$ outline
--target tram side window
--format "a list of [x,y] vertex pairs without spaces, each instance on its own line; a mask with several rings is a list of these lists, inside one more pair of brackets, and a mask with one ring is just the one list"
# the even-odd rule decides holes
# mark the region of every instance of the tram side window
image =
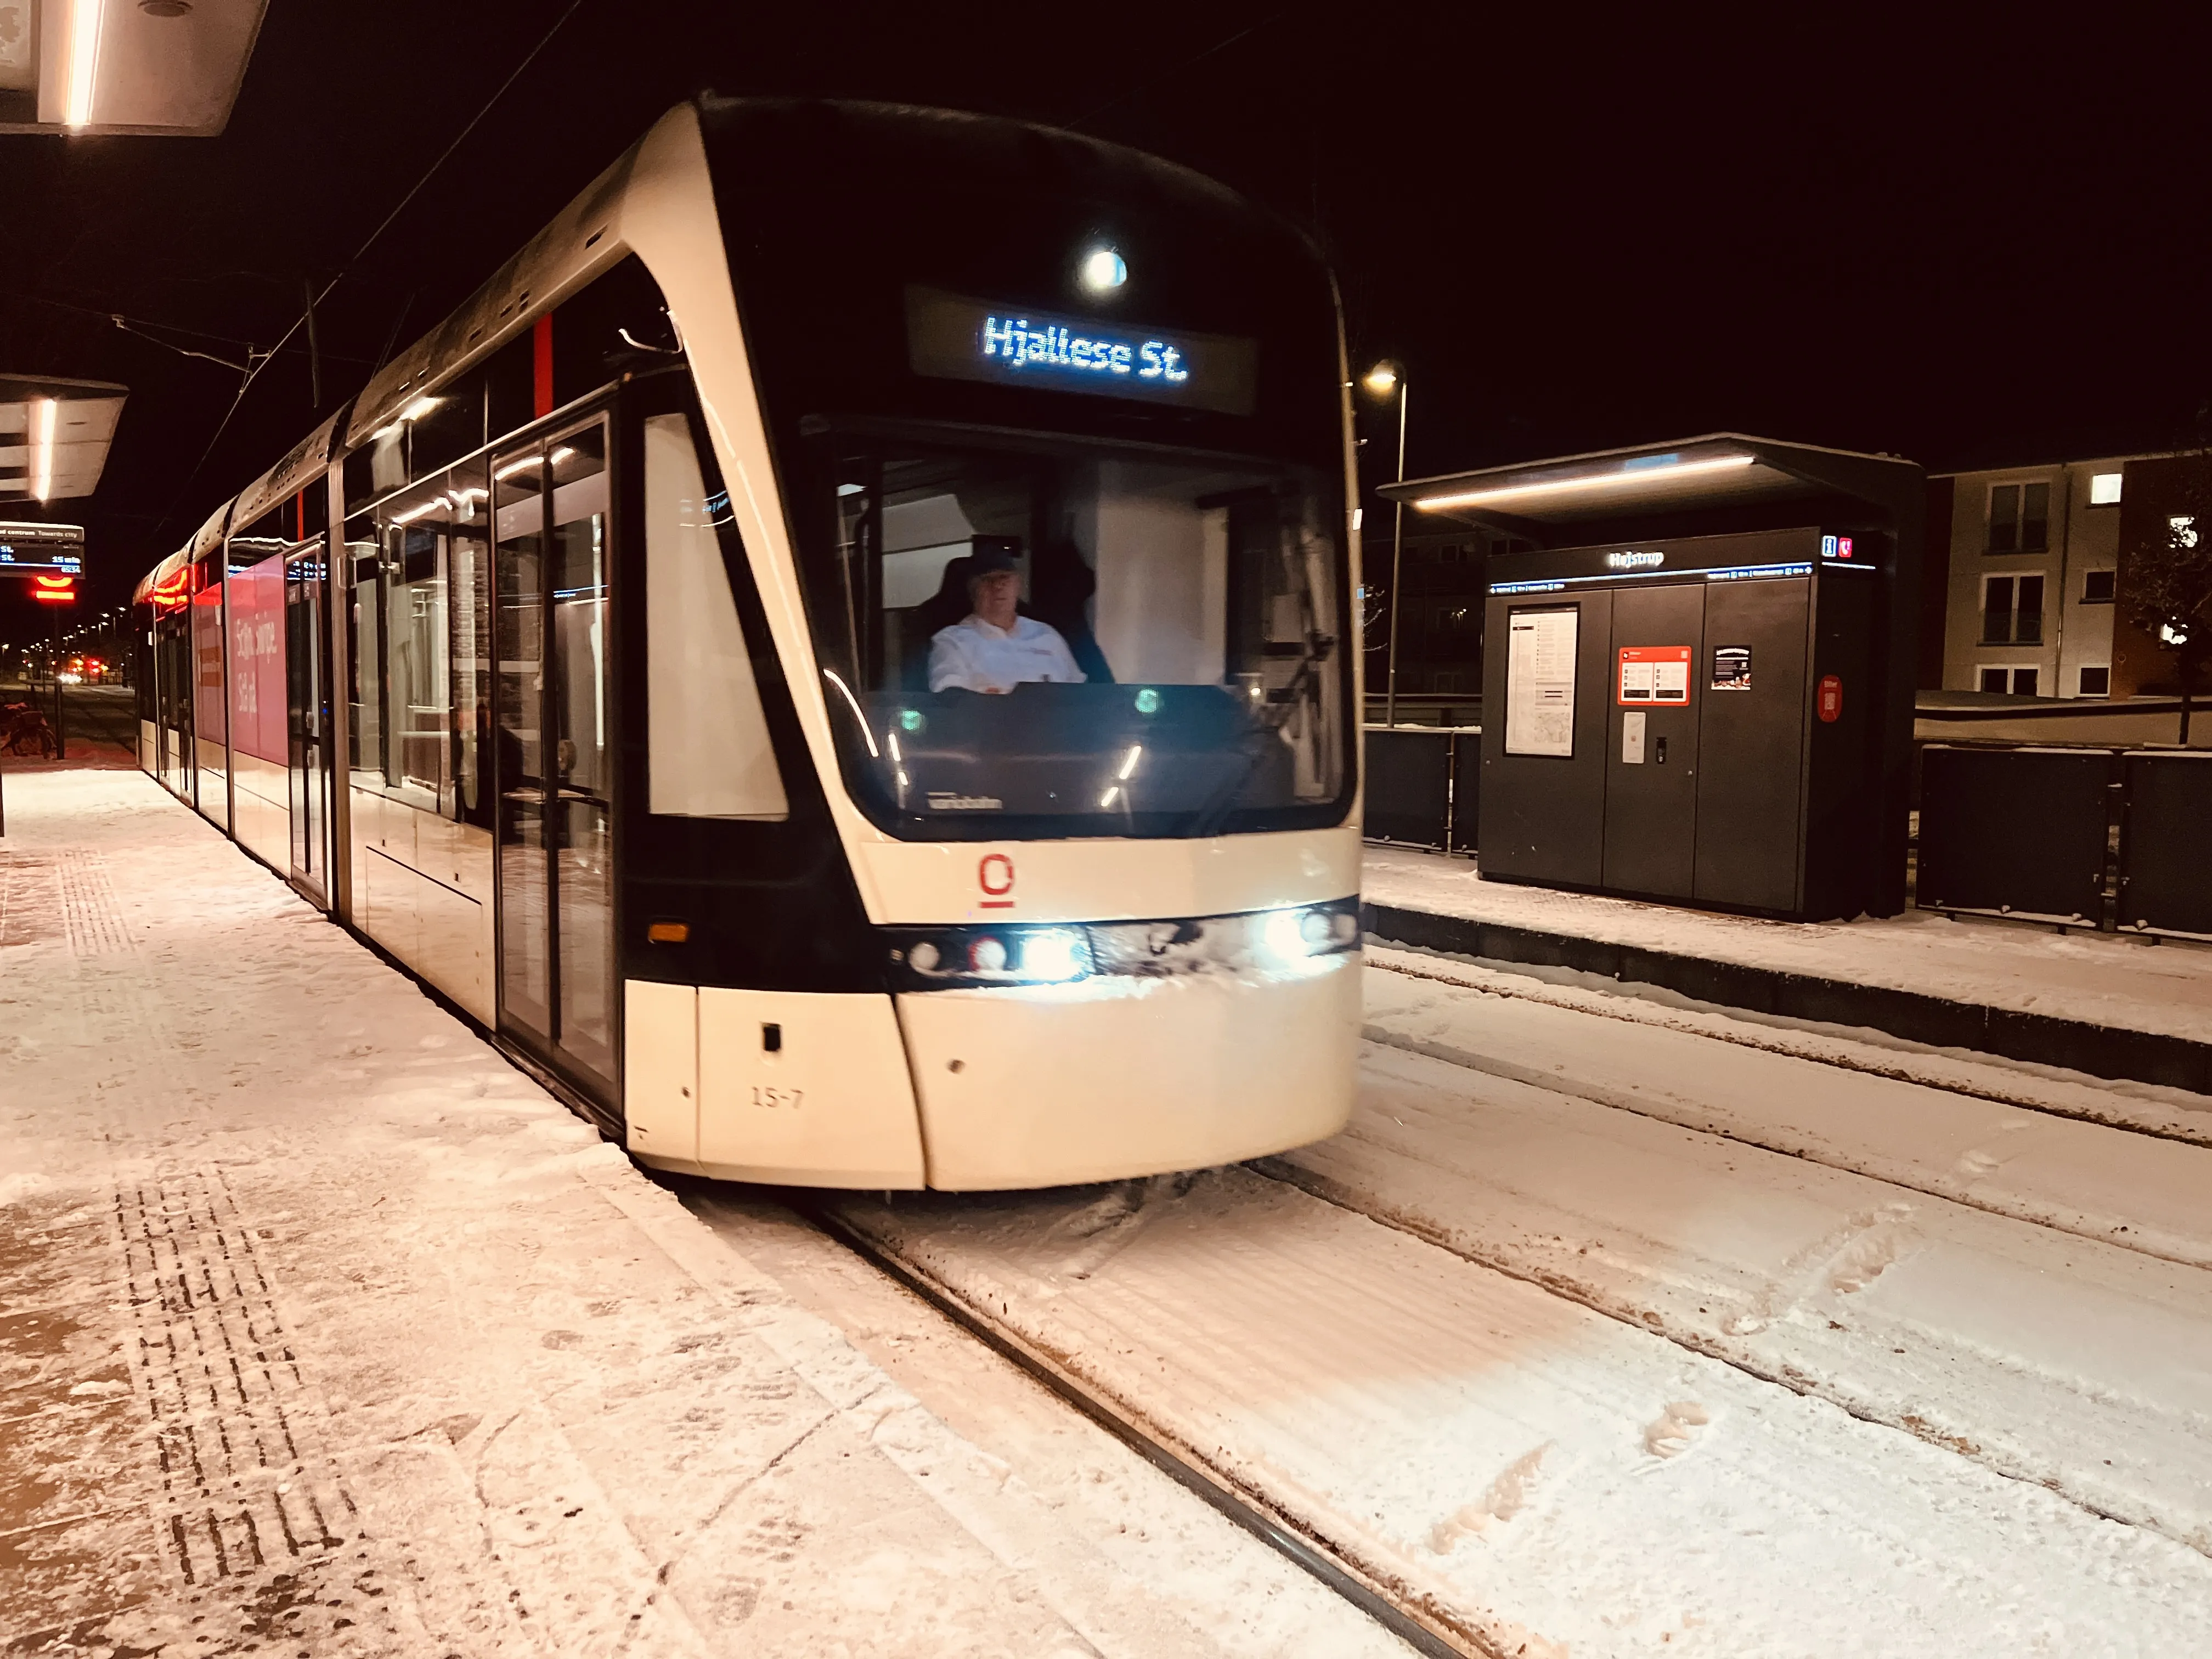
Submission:
[[447,603],[451,663],[450,699],[453,714],[452,793],[446,807],[448,817],[490,829],[492,804],[485,768],[489,765],[492,677],[491,600],[493,586],[487,461],[480,459],[453,470],[446,492],[453,506],[447,516]]
[[386,522],[382,526],[386,605],[384,635],[386,665],[386,783],[400,794],[416,797],[414,804],[434,810],[443,805],[449,781],[446,738],[451,715],[446,630],[445,584],[436,532],[428,526]]
[[716,532],[730,513],[726,495],[709,499],[686,416],[669,413],[647,417],[644,428],[649,811],[669,816],[781,821],[788,817],[788,806]]
[[199,739],[218,746],[227,743],[228,727],[225,690],[222,556],[218,553],[201,562],[191,604],[191,626],[194,663],[194,733]]
[[349,525],[348,556],[350,567],[355,782],[449,818],[489,828],[491,805],[486,775],[490,697],[490,563],[485,464],[479,459],[426,480]]

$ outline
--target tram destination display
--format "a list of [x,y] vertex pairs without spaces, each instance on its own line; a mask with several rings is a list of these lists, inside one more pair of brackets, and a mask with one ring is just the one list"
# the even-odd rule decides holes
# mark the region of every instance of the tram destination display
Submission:
[[906,290],[909,366],[921,375],[1164,403],[1240,416],[1252,414],[1255,398],[1257,343],[1255,340],[1049,313],[1025,306],[969,298],[914,285]]

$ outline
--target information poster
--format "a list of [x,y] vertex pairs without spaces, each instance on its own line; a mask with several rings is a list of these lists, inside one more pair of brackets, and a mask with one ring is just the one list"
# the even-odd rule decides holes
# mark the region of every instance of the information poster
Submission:
[[1752,649],[1747,646],[1721,646],[1714,649],[1711,689],[1714,690],[1749,690],[1752,687]]
[[1573,753],[1578,608],[1571,606],[1536,610],[1515,610],[1509,617],[1504,753],[1571,758]]
[[1688,704],[1692,647],[1626,647],[1619,648],[1618,703],[1627,707],[1680,706]]

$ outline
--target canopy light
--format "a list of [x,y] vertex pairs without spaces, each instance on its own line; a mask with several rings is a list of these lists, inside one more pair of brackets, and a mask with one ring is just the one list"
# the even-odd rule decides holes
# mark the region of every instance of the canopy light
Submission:
[[1372,394],[1379,398],[1387,398],[1397,388],[1400,374],[1397,366],[1388,361],[1376,364],[1363,379],[1363,386]]
[[[29,500],[49,503],[90,496],[97,487],[128,389],[108,382],[0,372],[0,502]],[[4,27],[7,0],[0,0],[0,28]]]
[[226,125],[260,27],[267,0],[0,0],[0,132],[215,136]]
[[81,131],[90,124],[103,11],[102,0],[73,0],[70,9],[64,124],[72,131]]
[[1755,455],[1738,454],[1692,461],[1670,460],[1630,464],[1622,470],[1419,498],[1413,504],[1421,510],[1431,511],[1532,499],[1570,492],[1607,489],[1644,483],[1657,478],[1671,479],[1739,468],[1754,463]]
[[31,410],[31,492],[34,499],[45,502],[52,494],[54,448],[58,408],[58,401],[49,397],[35,400]]

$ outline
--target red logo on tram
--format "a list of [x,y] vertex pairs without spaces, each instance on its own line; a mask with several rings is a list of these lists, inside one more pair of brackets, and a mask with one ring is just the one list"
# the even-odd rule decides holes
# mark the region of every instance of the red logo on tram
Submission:
[[994,852],[984,855],[979,862],[978,873],[979,886],[985,896],[978,908],[1013,908],[1015,902],[1011,896],[1015,883],[1015,868],[1010,854]]
[[1818,687],[1817,705],[1818,718],[1824,723],[1832,723],[1838,720],[1842,712],[1843,686],[1841,678],[1833,674],[1822,677]]

